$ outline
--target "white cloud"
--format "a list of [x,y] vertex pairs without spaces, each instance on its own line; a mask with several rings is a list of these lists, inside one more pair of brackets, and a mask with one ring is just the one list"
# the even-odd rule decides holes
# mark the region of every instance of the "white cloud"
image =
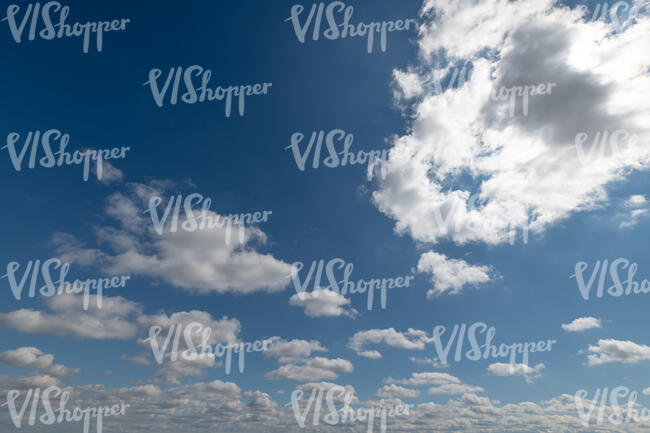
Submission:
[[62,377],[72,374],[78,374],[82,370],[78,368],[69,368],[63,365],[54,364],[54,356],[50,354],[46,354],[37,348],[33,347],[21,347],[14,350],[8,350],[0,353],[0,362],[13,366],[20,367],[30,367],[41,371],[51,376]]
[[353,371],[353,366],[351,362],[340,358],[332,359],[321,357],[299,360],[283,365],[279,368],[270,372],[265,375],[268,379],[284,379],[305,382],[316,380],[332,380],[337,379],[340,373],[349,373]]
[[644,195],[631,195],[625,202],[625,206],[628,208],[633,208],[629,211],[629,215],[627,215],[625,220],[620,223],[619,228],[623,229],[635,226],[638,222],[641,216],[648,214],[648,209],[639,209],[646,204],[646,199]]
[[377,359],[382,355],[377,351],[367,351],[362,348],[369,343],[377,344],[383,343],[393,347],[411,350],[422,350],[426,342],[430,341],[422,331],[410,329],[405,333],[398,332],[392,327],[387,329],[372,329],[355,333],[349,340],[348,347],[356,352],[360,356]]
[[[443,395],[459,394],[481,392],[485,390],[481,387],[468,385],[463,383],[460,379],[452,375],[446,373],[432,372],[417,372],[412,374],[410,378],[397,380],[392,378],[385,379],[384,382],[390,384],[398,384],[414,386],[434,385],[428,389],[428,394]],[[397,386],[396,389],[401,387]],[[395,397],[400,397],[396,395]]]
[[350,305],[351,301],[344,296],[336,292],[324,289],[321,289],[310,292],[303,292],[292,295],[288,303],[293,306],[304,307],[306,316],[313,317],[336,317],[344,315],[353,318],[359,313],[354,309],[344,308]]
[[[407,233],[418,242],[433,243],[448,239],[460,245],[475,241],[496,244],[504,242],[518,229],[527,228],[539,232],[576,212],[593,209],[607,202],[606,184],[625,178],[632,170],[646,170],[650,159],[650,100],[644,96],[650,88],[650,52],[644,48],[650,45],[650,19],[639,18],[623,32],[612,33],[613,27],[602,22],[585,22],[579,13],[563,8],[551,9],[552,0],[485,0],[428,1],[418,41],[423,55],[422,63],[409,71],[420,71],[422,81],[428,79],[432,59],[461,63],[471,61],[473,68],[471,76],[461,87],[448,89],[441,94],[426,91],[408,107],[407,113],[414,115],[407,134],[395,139],[387,166],[387,175],[373,195],[377,208],[395,221],[397,233]],[[527,116],[522,113],[522,98],[518,98],[514,116],[507,115],[509,101],[490,101],[491,90],[555,82],[551,94],[530,97]],[[586,133],[590,144],[598,132],[623,130],[615,153],[609,146],[602,154],[593,153],[586,162],[575,145],[577,134]],[[407,88],[417,89],[410,74]],[[460,180],[470,177],[472,186]]]
[[524,376],[528,382],[529,380],[541,377],[541,371],[544,367],[544,363],[540,363],[532,367],[528,365],[520,363],[511,364],[507,363],[494,363],[488,366],[488,371],[495,376]]
[[585,317],[581,318],[577,318],[568,324],[562,324],[561,326],[565,331],[574,332],[578,332],[590,329],[597,328],[601,328],[601,320],[593,317]]
[[367,351],[363,351],[357,352],[357,355],[363,357],[371,359],[378,359],[382,358],[382,357],[381,353],[375,350],[369,350]]
[[600,339],[596,345],[590,345],[587,350],[591,353],[587,356],[588,360],[588,365],[592,366],[615,362],[632,363],[636,363],[641,361],[650,359],[650,346],[644,345],[640,345],[631,341],[624,341],[612,339]]
[[393,384],[389,384],[391,385],[386,385],[379,389],[376,395],[379,397],[388,398],[414,398],[419,396],[420,391],[413,389],[406,388]]
[[638,207],[643,205],[646,204],[646,199],[644,195],[631,195],[626,202],[627,207]]
[[445,255],[430,251],[421,255],[417,268],[418,272],[427,272],[433,274],[432,281],[435,287],[427,292],[427,297],[430,298],[441,295],[448,292],[450,294],[458,294],[465,285],[469,284],[474,285],[490,281],[490,268],[486,266],[473,266],[462,260],[450,259]]
[[[100,180],[100,182],[106,185],[113,183],[123,181],[124,175],[122,171],[114,166],[108,161],[102,161],[102,177]],[[95,174],[97,174],[97,170],[95,165],[94,170]]]
[[283,340],[279,337],[272,337],[271,342],[265,352],[265,356],[269,356],[279,358],[282,360],[290,360],[296,358],[308,358],[313,352],[320,351],[325,352],[328,350],[322,346],[320,342],[313,340],[309,341],[305,340],[295,339],[288,341]]
[[44,303],[52,313],[26,309],[21,309],[5,313],[0,313],[0,326],[12,328],[20,332],[59,335],[71,335],[76,337],[96,339],[125,339],[133,337],[138,327],[132,321],[135,314],[141,311],[139,304],[127,300],[121,297],[112,297],[102,296],[102,308],[97,308],[97,302],[96,295],[89,295],[89,310],[83,310],[83,296],[77,296],[69,294],[64,294],[45,298]]
[[[233,293],[246,294],[260,291],[273,292],[281,291],[289,284],[292,267],[268,254],[258,253],[254,248],[267,242],[267,237],[259,228],[249,225],[242,229],[233,228],[229,238],[227,226],[193,231],[179,230],[175,232],[166,229],[161,236],[154,230],[151,218],[143,213],[149,206],[149,199],[156,196],[164,196],[165,188],[171,188],[170,183],[153,182],[149,185],[128,184],[129,193],[115,193],[107,199],[106,213],[120,223],[118,227],[106,226],[96,229],[97,240],[113,250],[112,254],[99,253],[95,250],[86,248],[70,234],[58,234],[53,240],[58,247],[57,252],[71,263],[90,264],[100,264],[104,271],[115,274],[143,275],[162,280],[176,287],[199,293]],[[210,210],[204,215],[214,218],[218,215]],[[187,219],[181,214],[179,218],[179,227]]]
[[427,390],[428,394],[437,395],[451,395],[455,394],[476,393],[483,392],[485,391],[482,387],[463,384],[444,384],[436,387],[432,387]]
[[417,372],[412,374],[410,378],[406,379],[397,380],[390,378],[386,379],[384,382],[389,383],[401,384],[414,386],[431,385],[440,386],[450,384],[461,384],[460,379],[450,374],[437,372]]

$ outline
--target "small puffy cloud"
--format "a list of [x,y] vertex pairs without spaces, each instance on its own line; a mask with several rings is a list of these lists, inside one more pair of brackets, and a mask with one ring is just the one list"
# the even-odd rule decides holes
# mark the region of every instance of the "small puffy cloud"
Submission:
[[336,292],[324,289],[320,289],[309,292],[303,292],[295,294],[289,300],[289,305],[301,307],[305,309],[305,314],[310,317],[330,317],[347,316],[353,318],[358,314],[356,309],[346,308],[352,302],[344,296]]
[[384,381],[386,383],[400,384],[413,386],[432,385],[438,386],[450,384],[461,384],[460,379],[450,374],[437,372],[418,372],[412,374],[410,378],[397,380],[389,378]]
[[488,371],[495,376],[524,376],[528,382],[536,378],[541,377],[541,371],[544,367],[544,363],[540,363],[532,367],[522,363],[508,364],[510,363],[494,363],[488,366]]
[[427,390],[428,394],[437,395],[451,395],[455,394],[476,393],[486,391],[481,387],[477,386],[473,386],[465,384],[444,384],[436,387],[432,387]]
[[14,350],[10,350],[0,353],[0,362],[9,365],[19,367],[30,367],[41,371],[51,376],[60,377],[68,376],[70,374],[76,374],[82,371],[78,368],[69,368],[62,365],[54,364],[54,356],[50,354],[46,354],[37,348],[33,347],[22,347]]
[[624,341],[612,339],[600,339],[596,345],[590,345],[587,350],[591,352],[587,357],[589,366],[593,366],[603,364],[615,362],[629,363],[631,364],[650,359],[650,346],[637,344],[631,341]]
[[593,317],[584,317],[582,318],[578,318],[574,320],[568,324],[562,324],[561,327],[566,331],[573,332],[577,332],[584,331],[590,329],[597,328],[601,328],[601,320]]
[[631,195],[626,201],[626,205],[629,207],[639,207],[645,204],[647,200],[646,199],[644,195]]
[[332,359],[321,357],[317,357],[301,360],[297,360],[281,366],[281,367],[266,374],[265,378],[278,380],[281,379],[292,380],[302,382],[306,382],[316,380],[332,380],[337,379],[340,373],[349,373],[353,371],[353,366],[351,362],[340,358]]
[[295,389],[303,392],[302,399],[309,399],[313,392],[318,393],[322,391],[323,395],[327,395],[328,391],[335,389],[330,395],[334,404],[341,404],[345,403],[347,395],[349,403],[356,404],[360,403],[353,386],[349,385],[344,386],[329,382],[308,382],[310,383],[300,384]]
[[379,389],[376,395],[383,398],[414,398],[419,396],[420,391],[399,386],[394,384],[389,384],[391,385],[386,385]]
[[370,358],[378,358],[382,355],[376,351],[370,351],[364,350],[364,346],[370,343],[376,344],[383,343],[389,346],[402,349],[414,350],[422,350],[426,342],[430,340],[423,331],[410,329],[405,333],[399,332],[392,328],[386,329],[372,329],[355,333],[349,340],[348,347],[356,352],[360,356],[364,356]]
[[475,285],[490,281],[490,268],[486,266],[473,266],[462,260],[450,259],[445,255],[431,251],[422,255],[418,263],[417,271],[431,273],[434,287],[427,292],[427,299],[447,293],[451,294],[458,294],[465,285]]
[[62,294],[44,299],[44,303],[52,312],[46,312],[27,309],[21,309],[5,313],[0,313],[0,326],[12,328],[20,332],[56,335],[70,335],[81,338],[102,339],[127,339],[136,335],[137,327],[133,321],[134,315],[142,310],[140,305],[120,297],[102,297],[102,307],[98,308],[96,295],[89,295],[89,310],[83,310],[83,295]]
[[328,351],[316,340],[309,341],[305,340],[295,339],[287,341],[279,337],[271,337],[271,342],[265,352],[265,356],[283,359],[306,358],[311,356],[312,352],[320,351],[324,352]]
[[371,359],[378,359],[382,357],[381,353],[375,350],[369,350],[365,351],[361,351],[357,353],[357,355],[363,357]]

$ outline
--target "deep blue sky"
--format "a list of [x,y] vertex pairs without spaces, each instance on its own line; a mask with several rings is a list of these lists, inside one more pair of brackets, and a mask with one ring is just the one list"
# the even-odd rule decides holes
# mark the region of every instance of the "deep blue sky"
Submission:
[[[182,3],[163,1],[151,4],[118,0],[109,2],[70,1],[71,21],[130,17],[126,32],[105,33],[103,52],[82,54],[80,39],[13,42],[5,21],[0,24],[0,50],[6,62],[0,72],[0,135],[56,128],[71,134],[71,148],[131,146],[127,159],[114,162],[129,182],[145,183],[153,179],[192,180],[196,186],[185,189],[212,198],[213,209],[221,213],[273,210],[272,218],[260,228],[270,237],[263,250],[288,263],[340,257],[355,264],[354,278],[375,278],[409,274],[426,247],[393,232],[394,223],[373,206],[363,167],[299,171],[287,146],[292,133],[340,128],[355,135],[354,150],[388,149],[387,138],[405,133],[408,123],[392,105],[392,71],[416,62],[415,32],[390,33],[387,52],[366,53],[365,38],[299,43],[287,18],[293,1],[257,1]],[[233,316],[242,322],[244,341],[277,335],[287,339],[317,339],[330,350],[325,356],[350,359],[356,372],[342,376],[339,383],[354,385],[361,398],[371,398],[386,377],[403,378],[428,367],[409,362],[408,356],[435,357],[432,345],[420,352],[382,347],[382,360],[361,359],[345,346],[355,332],[373,328],[420,329],[430,333],[434,326],[481,321],[497,328],[496,343],[557,339],[553,352],[531,355],[532,363],[545,362],[544,379],[528,385],[521,377],[498,378],[487,374],[488,361],[464,361],[442,370],[489,391],[490,397],[504,402],[542,399],[606,384],[636,386],[630,371],[637,377],[650,373],[648,366],[612,364],[588,369],[578,351],[602,338],[630,339],[640,344],[650,342],[642,325],[647,315],[647,300],[639,296],[583,300],[570,276],[576,262],[625,257],[639,264],[638,278],[650,277],[646,241],[649,225],[643,218],[633,230],[621,231],[612,219],[620,202],[632,194],[643,194],[649,175],[637,174],[609,189],[613,206],[575,215],[522,245],[490,247],[480,244],[435,246],[437,251],[478,264],[493,266],[502,278],[460,294],[427,301],[424,296],[431,285],[428,275],[418,274],[413,287],[390,292],[387,310],[364,310],[365,296],[352,297],[352,306],[361,312],[360,318],[308,318],[300,308],[287,305],[294,288],[273,294],[233,295],[193,295],[151,278],[135,277],[117,294],[145,305],[147,313],[203,309],[216,318]],[[104,200],[120,186],[81,181],[81,168],[69,167],[15,171],[5,150],[0,153],[0,178],[4,207],[0,223],[0,264],[55,256],[50,240],[54,232],[68,232],[95,247],[93,228],[106,222]],[[82,373],[69,378],[74,384],[99,383],[120,387],[150,378],[151,372],[120,360],[120,355],[142,353],[133,341],[79,339],[19,333],[3,327],[0,351],[31,345],[55,355],[57,363],[84,368]],[[150,69],[197,64],[212,70],[212,85],[273,82],[269,95],[247,98],[245,116],[224,117],[222,103],[156,107],[148,87],[143,86]],[[420,1],[348,1],[355,6],[355,20],[365,21],[417,17]],[[277,367],[275,360],[259,357],[249,358],[246,373],[231,376],[243,389],[261,389],[271,394],[280,389],[290,391],[296,383],[264,380],[263,374]],[[559,326],[581,316],[603,317],[604,330],[568,335]],[[14,300],[5,279],[0,281],[0,311],[5,312],[23,308],[42,308],[39,300]],[[423,396],[417,400],[447,401],[448,396]],[[220,368],[207,377],[227,380]],[[116,371],[108,380],[99,376],[105,369]],[[3,366],[0,372],[13,375],[19,370]],[[80,272],[72,278],[98,274]]]

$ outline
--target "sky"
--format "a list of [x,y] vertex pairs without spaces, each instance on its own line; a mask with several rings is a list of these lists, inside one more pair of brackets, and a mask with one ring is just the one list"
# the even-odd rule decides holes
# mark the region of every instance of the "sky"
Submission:
[[[147,4],[122,1],[88,3],[74,0],[58,6],[69,6],[68,24],[128,19],[121,30],[103,32],[100,51],[93,32],[85,54],[82,37],[29,38],[30,26],[45,30],[43,21],[29,19],[16,42],[28,1],[1,13],[0,48],[7,65],[0,70],[1,112],[0,178],[5,204],[0,227],[0,405],[19,390],[18,409],[28,391],[53,387],[71,393],[70,408],[129,403],[125,414],[104,419],[105,432],[202,432],[368,431],[364,421],[299,425],[294,409],[304,409],[312,392],[341,386],[353,395],[353,408],[410,406],[410,414],[388,418],[388,432],[537,432],[646,431],[647,422],[618,425],[592,417],[585,427],[579,413],[576,394],[620,387],[637,392],[637,408],[650,407],[650,342],[644,329],[648,294],[610,295],[617,274],[624,283],[634,263],[639,287],[650,277],[648,198],[650,139],[650,4],[632,1],[613,18],[597,19],[604,3],[542,0],[457,0],[324,2],[319,40],[314,40],[318,3],[302,43],[300,33],[315,3],[275,1],[204,2]],[[235,362],[227,374],[224,359],[173,360],[169,349],[158,364],[154,352],[173,331],[192,323],[211,330],[210,345],[268,341],[267,349],[246,354],[243,372]],[[50,259],[70,265],[66,281],[126,276],[124,286],[104,289],[101,309],[94,294],[86,311],[82,295],[29,296],[28,264]],[[225,227],[156,231],[155,221],[173,197],[193,195],[211,200],[207,216],[266,213],[267,218],[228,233]],[[476,327],[494,328],[494,345],[553,341],[550,348],[510,362],[506,356],[471,360],[469,336],[461,348],[452,344],[446,364],[439,358],[455,326]],[[94,162],[85,181],[82,165],[29,166],[30,152],[46,158],[44,146],[22,148],[33,131],[49,132],[53,153],[68,133],[68,152],[129,147],[121,157],[103,161],[101,180]],[[244,100],[233,93],[229,116],[224,100],[183,103],[185,75],[179,75],[178,103],[170,103],[175,78],[168,71],[197,65],[212,72],[207,86],[219,93],[230,86],[251,86]],[[379,30],[370,49],[367,37],[328,38],[328,4],[338,26],[349,6],[351,24],[412,20],[409,29],[387,33],[384,51]],[[338,283],[348,267],[351,282],[378,280],[370,309],[367,293],[336,292],[326,275],[328,262]],[[329,151],[342,152],[347,139],[350,152],[385,156],[374,165],[334,163]],[[20,429],[37,432],[83,431],[83,422],[27,425],[27,414]],[[2,432],[18,428],[6,404],[0,407]],[[400,278],[410,281],[388,289],[383,309],[379,284]],[[324,263],[320,284],[306,279],[312,264]],[[26,287],[18,300],[12,282],[26,276]],[[314,134],[313,147],[302,166],[299,160]],[[587,297],[578,283],[595,279]],[[52,21],[58,23],[57,4],[50,4]],[[591,271],[608,261],[603,277]],[[604,294],[597,297],[598,278],[603,278]],[[470,73],[454,82],[463,64]],[[613,413],[616,404],[607,400],[605,414]],[[26,150],[21,164],[11,152]],[[478,345],[485,345],[485,333],[476,333]],[[37,289],[46,283],[37,273]]]

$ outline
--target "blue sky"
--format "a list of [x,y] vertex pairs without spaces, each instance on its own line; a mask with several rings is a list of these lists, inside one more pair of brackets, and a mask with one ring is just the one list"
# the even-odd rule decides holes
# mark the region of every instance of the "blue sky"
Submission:
[[[641,150],[612,169],[601,168],[558,186],[562,171],[546,177],[532,162],[529,170],[536,184],[489,185],[484,179],[499,179],[499,169],[484,170],[479,152],[457,164],[449,154],[466,155],[464,116],[473,117],[472,103],[462,93],[448,100],[448,111],[427,99],[426,89],[405,97],[411,84],[394,73],[401,70],[422,81],[436,63],[451,67],[457,59],[479,59],[483,48],[500,53],[501,85],[528,70],[518,57],[507,52],[535,25],[491,17],[510,42],[493,43],[479,25],[461,39],[463,21],[447,22],[437,14],[422,14],[422,1],[352,1],[355,23],[414,18],[421,24],[438,23],[438,27],[389,34],[387,52],[366,53],[365,38],[298,42],[288,19],[293,2],[202,2],[184,5],[163,1],[150,6],[121,0],[92,4],[70,0],[70,22],[130,18],[125,31],[105,33],[103,51],[84,54],[76,38],[14,42],[6,21],[0,23],[0,48],[7,62],[0,72],[0,125],[5,134],[55,128],[71,135],[70,149],[131,147],[125,159],[110,162],[122,174],[112,182],[83,181],[80,166],[14,170],[5,148],[0,153],[0,176],[5,202],[1,231],[0,263],[21,262],[75,253],[98,259],[71,264],[70,278],[94,278],[119,268],[114,259],[120,254],[100,232],[108,226],[121,233],[119,201],[134,200],[134,187],[169,181],[163,194],[199,193],[212,199],[212,211],[222,214],[271,210],[269,221],[259,225],[267,240],[245,246],[284,264],[341,258],[354,265],[354,280],[415,275],[411,287],[389,290],[387,308],[365,309],[365,295],[348,296],[357,316],[336,315],[312,317],[288,300],[296,293],[289,282],[278,290],[200,289],[167,273],[123,262],[120,274],[132,275],[126,287],[104,292],[138,305],[138,313],[123,320],[134,325],[141,317],[193,311],[207,312],[215,321],[226,317],[240,322],[240,341],[277,337],[286,340],[318,341],[327,351],[309,355],[349,361],[354,369],[326,382],[353,386],[361,402],[376,400],[387,378],[405,379],[418,372],[443,372],[483,391],[475,393],[496,405],[546,401],[578,391],[623,385],[640,392],[648,386],[649,358],[588,365],[586,352],[600,340],[630,341],[646,349],[650,342],[643,329],[648,295],[582,299],[572,275],[576,263],[623,257],[638,264],[637,282],[650,277],[646,242],[650,220],[642,214],[632,227],[619,227],[630,214],[629,197],[648,193],[647,155]],[[26,333],[9,313],[22,309],[47,312],[44,299],[14,299],[7,279],[0,279],[2,352],[30,346],[55,357],[53,362],[82,370],[56,380],[75,388],[97,383],[109,390],[150,385],[163,389],[211,381],[233,382],[242,392],[244,405],[252,398],[244,392],[260,391],[282,411],[292,390],[307,381],[264,377],[283,364],[273,357],[249,354],[244,373],[224,374],[223,368],[203,368],[199,376],[178,376],[175,382],[156,376],[157,364],[138,365],[121,358],[145,354],[152,362],[151,350],[135,341],[147,337],[147,327],[138,325],[134,335],[96,339],[53,328]],[[648,142],[647,101],[631,100],[624,107],[610,102],[629,95],[614,71],[551,68],[550,61],[538,68],[560,84],[549,100],[533,99],[530,118],[504,119],[499,140],[521,138],[523,147],[541,136],[545,146],[559,145],[529,122],[547,122],[559,131],[608,115],[604,128],[615,128],[614,120],[626,116],[620,125]],[[460,361],[442,369],[408,360],[436,357],[433,343],[412,351],[383,342],[365,344],[364,350],[379,350],[380,360],[358,356],[348,345],[355,332],[392,329],[404,334],[411,328],[431,334],[434,326],[481,322],[496,328],[496,344],[555,339],[551,352],[531,354],[531,364],[545,364],[540,377],[491,375],[489,365],[500,360]],[[443,195],[456,190],[485,193],[488,201],[501,205],[522,204],[538,219],[527,243],[504,241],[503,231],[478,235],[468,241],[424,229],[432,214],[421,201],[436,186]],[[416,137],[420,151],[411,155],[414,168],[392,159],[387,179],[367,180],[364,166],[299,170],[288,147],[292,133],[335,130],[354,134],[353,151],[399,149],[396,137]],[[221,102],[156,106],[146,82],[151,68],[199,65],[212,70],[211,86],[272,82],[268,96],[247,97],[245,115],[224,116]],[[427,292],[438,284],[435,273],[418,270],[420,258],[429,250],[445,256],[443,267],[453,260],[489,268],[488,282],[460,284],[458,293],[427,297]],[[618,55],[638,59],[629,69],[645,65],[645,75],[636,73],[637,93],[648,96],[648,54],[637,52],[639,45],[624,39]],[[567,77],[616,81],[594,96],[566,91]],[[12,377],[44,375],[28,366],[0,362],[4,390]],[[534,113],[562,113],[562,100],[563,91],[570,102],[585,97],[584,113],[540,118]],[[418,397],[401,399],[409,404],[446,403],[460,394],[429,395],[422,386]],[[582,317],[600,318],[601,328],[567,333],[561,326]],[[571,19],[551,14],[556,5],[537,11],[548,32]],[[429,185],[417,184],[418,157],[428,152]],[[105,426],[106,431],[145,431],[141,425],[116,422]],[[130,239],[156,243],[145,230],[129,232]],[[448,2],[430,2],[451,17],[457,12]],[[507,5],[491,0],[497,16],[507,17]],[[484,146],[498,126],[482,125]],[[566,26],[604,39],[600,29]],[[481,218],[515,218],[507,210]],[[222,431],[252,428],[232,421]],[[56,242],[61,232],[80,243]],[[64,322],[81,317],[75,312],[65,312]],[[3,410],[3,429],[14,427]],[[167,428],[174,428],[174,411],[170,408]],[[188,431],[207,431],[199,424],[188,426]],[[607,53],[586,51],[587,65],[591,54],[606,57]],[[469,431],[494,431],[474,424]],[[639,403],[650,405],[650,398],[640,394]],[[648,29],[647,17],[634,25]],[[520,188],[525,199],[510,197]],[[545,197],[527,198],[543,189]],[[482,37],[486,46],[474,49]],[[594,191],[607,192],[595,199]]]

